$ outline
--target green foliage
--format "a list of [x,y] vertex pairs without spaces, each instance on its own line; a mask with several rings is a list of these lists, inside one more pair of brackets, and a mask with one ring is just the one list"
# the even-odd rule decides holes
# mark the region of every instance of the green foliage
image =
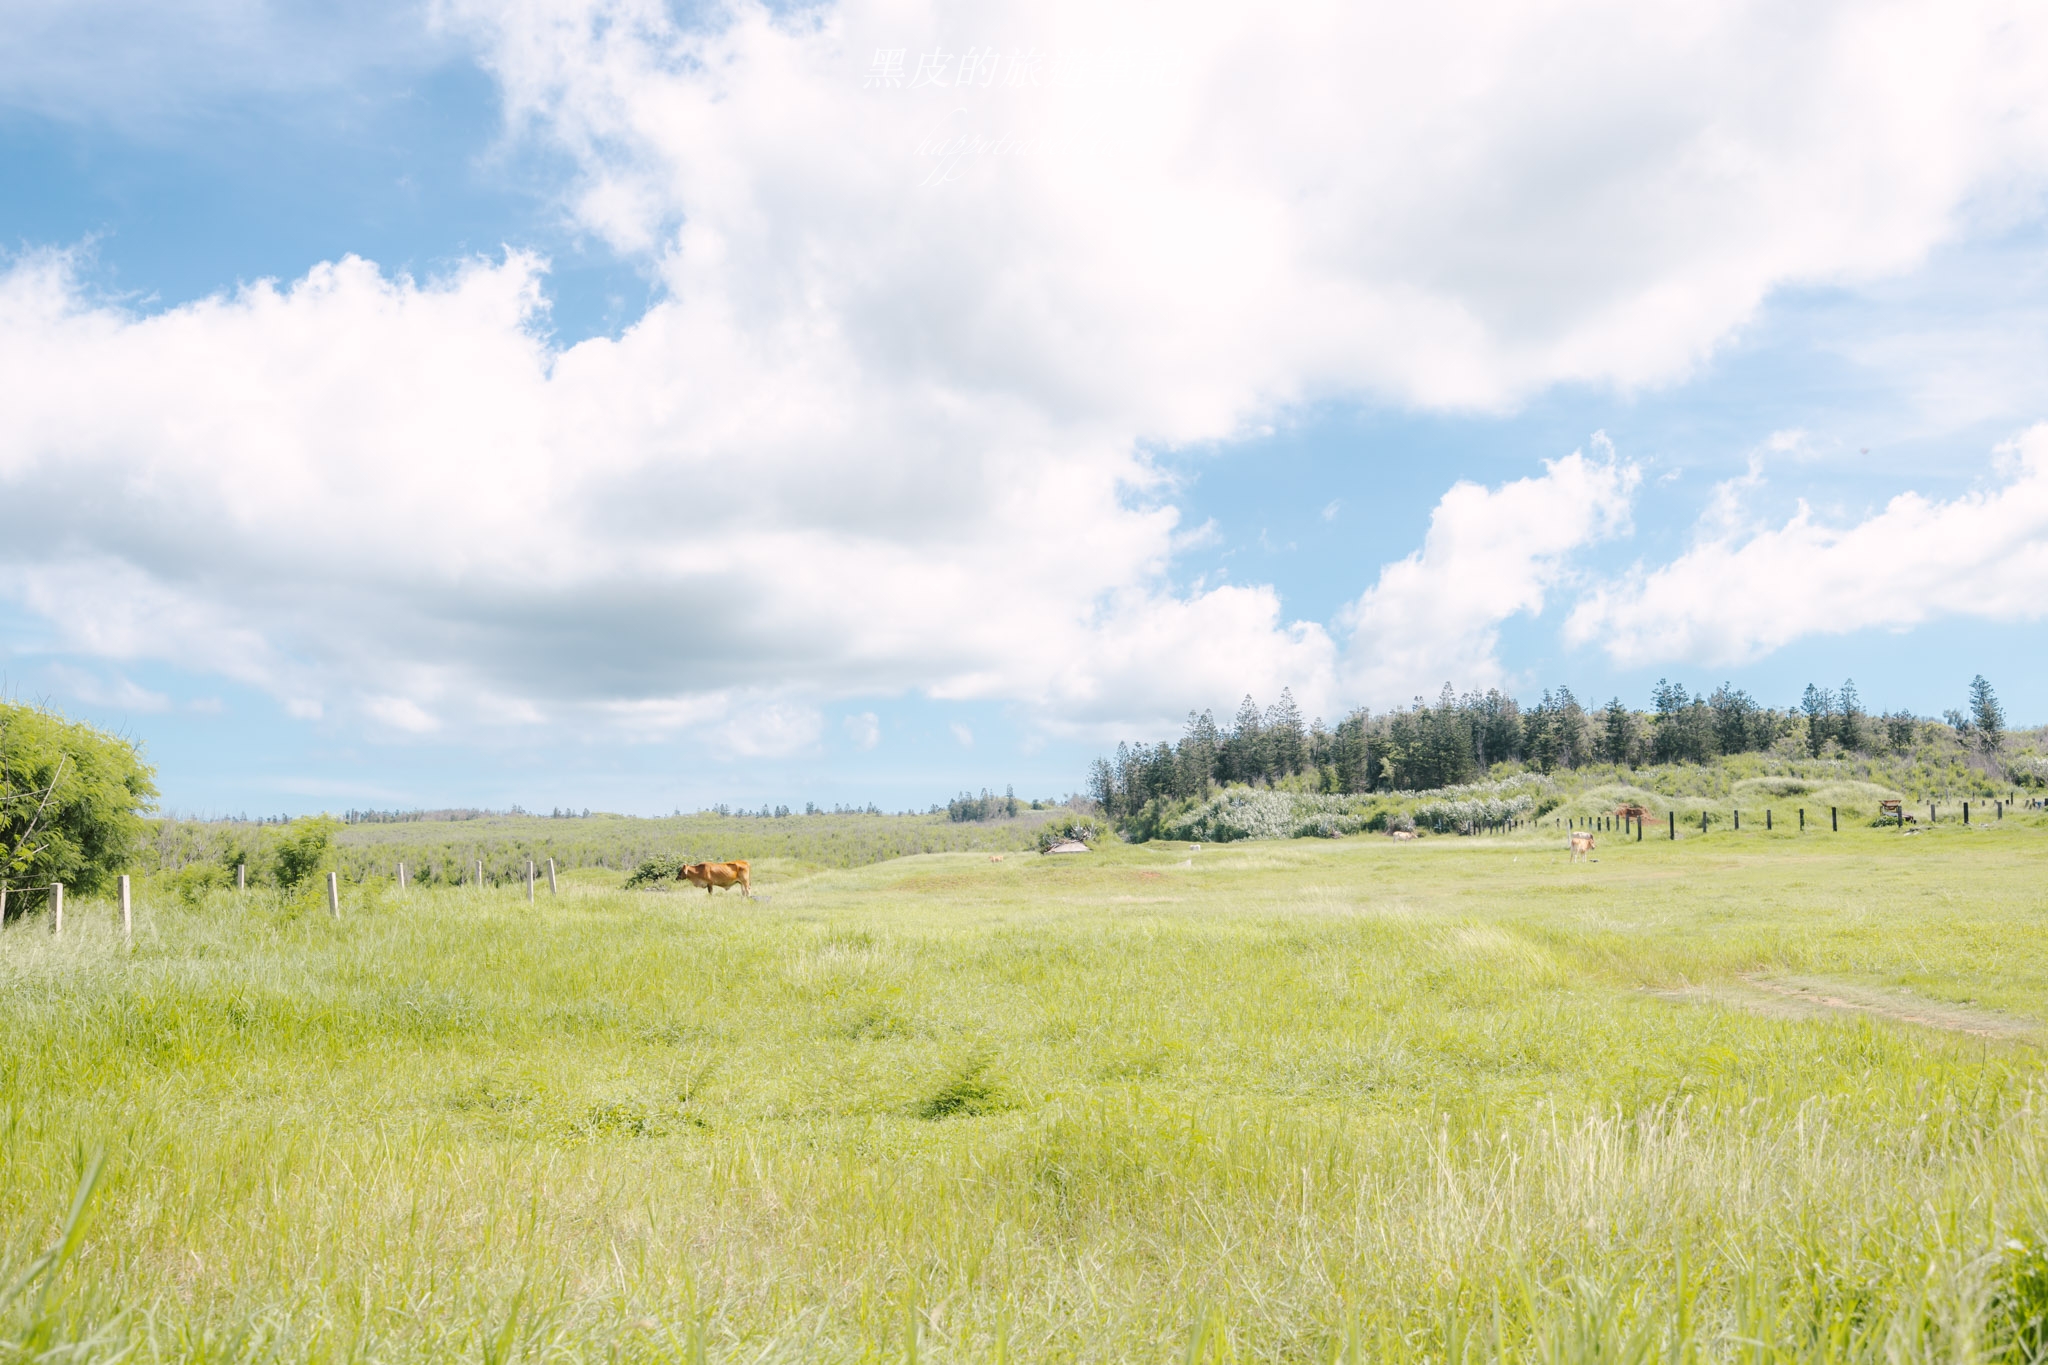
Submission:
[[[1382,715],[1356,711],[1331,730],[1315,721],[1299,749],[1272,739],[1293,706],[1262,714],[1248,696],[1230,730],[1219,730],[1208,713],[1192,715],[1179,744],[1124,744],[1092,765],[1087,789],[1117,829],[1130,838],[1183,837],[1191,814],[1219,785],[1316,795],[1375,796],[1459,788],[1529,770],[1579,782],[1579,775],[1624,768],[1847,762],[1868,780],[1875,765],[1900,790],[1994,794],[1996,746],[1984,742],[1985,725],[2003,725],[1995,699],[1980,678],[1973,688],[1973,719],[1953,711],[1946,726],[1898,712],[1875,720],[1865,714],[1853,679],[1837,690],[1808,685],[1798,710],[1774,711],[1727,682],[1705,695],[1661,679],[1653,690],[1654,712],[1633,712],[1617,698],[1590,715],[1567,687],[1548,691],[1527,711],[1501,692],[1455,694],[1447,683],[1433,705],[1418,697],[1412,706]],[[1351,832],[1350,805],[1317,810],[1323,834]],[[1254,824],[1270,831],[1286,812],[1268,802]],[[1365,805],[1362,828],[1380,829]],[[1299,765],[1274,757],[1298,752]]]
[[1102,822],[1092,817],[1080,816],[1054,820],[1043,825],[1037,833],[1035,843],[1036,850],[1043,854],[1056,844],[1066,841],[1077,841],[1092,847],[1108,837],[1109,831]]
[[985,1055],[975,1054],[938,1089],[918,1103],[915,1111],[918,1117],[929,1121],[959,1116],[977,1116],[996,1112],[1004,1107],[998,1090],[988,1075],[989,1060]]
[[143,815],[155,798],[154,773],[130,742],[39,707],[0,703],[0,883],[41,886],[56,881],[87,895],[103,887],[135,857],[144,829]]
[[2005,725],[2003,710],[1990,683],[1981,674],[1974,677],[1970,686],[1970,717],[1976,741],[1981,750],[1988,755],[1997,755],[2002,747]]
[[628,890],[675,881],[687,860],[670,855],[659,855],[642,860],[631,872],[623,885]]
[[210,863],[196,863],[158,877],[156,884],[176,897],[186,906],[196,906],[204,902],[214,892],[227,889],[235,885],[231,871]]
[[341,823],[325,815],[296,818],[268,847],[270,871],[278,886],[289,892],[295,889],[316,873],[328,868],[334,838],[342,828]]
[[979,797],[965,791],[948,803],[946,811],[949,820],[955,822],[975,821],[979,822],[1017,817],[1023,806],[1010,787],[1000,798],[984,788]]

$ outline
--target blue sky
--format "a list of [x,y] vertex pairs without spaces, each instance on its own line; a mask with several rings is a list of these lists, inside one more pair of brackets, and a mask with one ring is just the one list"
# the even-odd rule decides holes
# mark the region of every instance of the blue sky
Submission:
[[[1251,30],[1231,11],[856,4],[784,12],[583,0],[363,7],[348,14],[247,3],[27,5],[0,24],[0,427],[0,672],[5,688],[142,739],[173,809],[219,813],[455,804],[663,811],[719,802],[924,805],[965,788],[1063,794],[1111,736],[1162,737],[1186,710],[1293,687],[1313,713],[1395,704],[1446,682],[1644,702],[1658,677],[1740,684],[1772,704],[1854,676],[1868,705],[1939,714],[1983,671],[2021,722],[2048,719],[2040,630],[2048,577],[2048,351],[2041,33],[1984,8],[1816,9],[1795,32],[1731,14],[1680,34],[1624,6],[1305,16]],[[1300,52],[1343,56],[1305,76]]]

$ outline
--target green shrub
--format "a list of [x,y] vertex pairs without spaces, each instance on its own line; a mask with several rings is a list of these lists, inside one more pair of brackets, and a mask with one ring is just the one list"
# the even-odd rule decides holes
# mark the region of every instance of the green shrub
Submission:
[[1092,846],[1107,836],[1107,830],[1103,823],[1092,817],[1078,817],[1050,822],[1039,830],[1036,842],[1037,850],[1042,854],[1059,842],[1073,840]]
[[659,855],[642,860],[624,882],[625,889],[632,889],[676,880],[686,860],[670,855]]
[[196,906],[202,903],[210,893],[233,885],[232,874],[219,866],[207,863],[198,863],[162,875],[159,883],[185,905]]
[[936,1091],[918,1104],[915,1111],[921,1119],[935,1120],[958,1116],[976,1116],[994,1112],[1004,1107],[997,1089],[987,1076],[988,1060],[981,1055],[969,1059],[955,1075]]
[[335,834],[340,830],[340,823],[325,815],[298,818],[292,821],[270,850],[271,871],[278,885],[286,891],[293,890],[326,865]]
[[84,724],[71,722],[45,708],[0,703],[0,882],[41,886],[56,880],[83,893],[97,891],[132,861],[144,828],[143,814],[155,798],[154,772],[131,742]]

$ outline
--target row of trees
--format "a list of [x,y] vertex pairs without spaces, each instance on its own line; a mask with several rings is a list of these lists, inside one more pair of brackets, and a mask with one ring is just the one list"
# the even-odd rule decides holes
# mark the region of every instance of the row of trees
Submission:
[[[1520,763],[1547,773],[1598,762],[1625,765],[1708,761],[1723,755],[1769,750],[1792,738],[1808,753],[1903,751],[1915,743],[1925,722],[1903,711],[1875,716],[1865,713],[1853,679],[1834,690],[1808,685],[1798,708],[1773,709],[1727,682],[1709,693],[1691,693],[1682,685],[1660,679],[1647,712],[1630,708],[1617,697],[1591,711],[1566,686],[1547,691],[1528,709],[1497,689],[1458,695],[1447,683],[1433,705],[1418,697],[1410,707],[1379,715],[1360,708],[1330,728],[1319,719],[1306,724],[1289,690],[1264,711],[1247,695],[1227,729],[1207,711],[1191,713],[1178,743],[1124,744],[1091,765],[1087,792],[1112,818],[1127,819],[1153,801],[1203,800],[1218,786],[1295,784],[1341,793],[1437,789],[1477,780],[1498,762]],[[1973,679],[1969,713],[1950,712],[1948,724],[1986,754],[1995,754],[2003,738],[2003,715],[1988,681]]]
[[[1001,797],[995,796],[985,787],[978,797],[964,791],[946,805],[945,812],[951,822],[985,821],[1002,818],[1015,818],[1024,806],[1016,796],[1011,785]],[[1032,808],[1039,809],[1039,803],[1033,801]]]

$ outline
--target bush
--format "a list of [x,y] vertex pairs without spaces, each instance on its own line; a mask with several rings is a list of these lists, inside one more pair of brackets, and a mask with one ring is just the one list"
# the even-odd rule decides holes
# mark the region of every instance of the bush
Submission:
[[80,892],[96,892],[133,859],[144,827],[143,813],[157,794],[152,772],[132,743],[87,725],[68,721],[48,709],[0,703],[0,882],[42,886],[56,880]]
[[685,863],[683,859],[670,855],[658,855],[643,860],[629,875],[624,885],[624,889],[632,889],[676,880]]
[[298,818],[292,821],[270,850],[272,876],[283,890],[292,891],[327,864],[335,835],[341,827],[338,821],[324,815]]
[[210,863],[196,863],[162,876],[160,883],[185,905],[196,907],[212,892],[233,886],[232,874],[220,867]]
[[1043,853],[1059,842],[1071,840],[1092,846],[1107,836],[1107,829],[1101,822],[1091,817],[1079,817],[1049,822],[1039,832],[1036,843],[1039,852]]

